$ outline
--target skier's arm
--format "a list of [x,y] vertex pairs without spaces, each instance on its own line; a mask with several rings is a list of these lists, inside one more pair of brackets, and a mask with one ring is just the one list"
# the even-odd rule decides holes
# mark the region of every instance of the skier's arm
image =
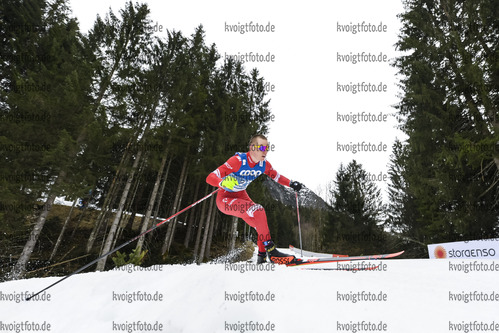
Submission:
[[266,168],[264,173],[270,177],[273,180],[277,182],[282,185],[289,187],[290,185],[290,180],[284,176],[280,175],[275,169],[274,170],[270,162],[266,161]]
[[208,175],[206,179],[207,183],[215,187],[222,187],[221,183],[224,177],[234,172],[238,171],[241,165],[241,160],[237,155],[230,158],[224,164],[220,166]]
[[302,184],[296,181],[292,181],[285,177],[281,175],[274,169],[273,168],[269,162],[267,160],[266,164],[266,168],[265,173],[266,174],[272,179],[282,185],[293,188],[294,190],[298,192],[303,186]]

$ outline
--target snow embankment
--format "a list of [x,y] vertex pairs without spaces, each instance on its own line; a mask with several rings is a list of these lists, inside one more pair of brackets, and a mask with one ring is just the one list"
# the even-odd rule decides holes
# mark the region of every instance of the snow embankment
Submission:
[[[416,260],[390,259],[376,262],[381,264],[378,270],[357,272],[316,270],[267,264],[260,266],[247,262],[194,265],[160,265],[147,268],[127,267],[111,271],[78,274],[49,289],[34,300],[27,302],[23,300],[26,293],[33,294],[61,278],[55,277],[22,280],[0,283],[0,332],[130,332],[389,332],[499,332],[499,260]],[[307,266],[311,267],[337,267],[336,264]]]

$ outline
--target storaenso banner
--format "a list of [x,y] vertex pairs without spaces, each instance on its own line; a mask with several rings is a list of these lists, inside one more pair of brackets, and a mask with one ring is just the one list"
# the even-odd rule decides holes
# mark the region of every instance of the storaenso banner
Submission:
[[454,242],[428,245],[429,259],[461,259],[465,258],[476,259],[499,259],[499,239],[494,239],[476,240],[468,241]]

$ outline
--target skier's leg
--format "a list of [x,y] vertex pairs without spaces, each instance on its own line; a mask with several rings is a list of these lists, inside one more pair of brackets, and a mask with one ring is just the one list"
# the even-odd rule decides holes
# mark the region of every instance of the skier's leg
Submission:
[[228,192],[222,191],[217,197],[217,206],[219,210],[228,215],[236,216],[243,219],[247,224],[256,229],[258,235],[257,244],[260,252],[265,252],[265,247],[263,242],[270,240],[270,233],[264,208],[260,205],[253,202],[249,197],[245,191],[237,192]]
[[260,205],[253,202],[249,197],[245,191],[235,193],[223,191],[217,197],[217,207],[226,214],[236,216],[242,218],[246,223],[255,228],[258,234],[258,238],[257,243],[259,251],[259,256],[265,257],[265,253],[268,253],[269,259],[273,262],[281,264],[292,262],[296,258],[292,255],[290,255],[279,252],[271,239],[266,216],[264,208]]

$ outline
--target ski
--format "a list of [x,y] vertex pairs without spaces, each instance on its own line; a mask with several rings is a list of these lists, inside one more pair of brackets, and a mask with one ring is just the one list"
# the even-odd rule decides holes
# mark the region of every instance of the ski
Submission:
[[289,245],[289,249],[294,252],[297,253],[302,253],[303,256],[310,257],[323,257],[327,258],[336,257],[348,257],[348,255],[344,254],[337,254],[321,253],[308,251],[297,248],[292,245]]
[[380,266],[380,264],[377,265],[365,267],[350,267],[352,268],[344,267],[302,267],[299,269],[306,270],[322,270],[343,271],[355,272],[362,271],[372,271],[378,269]]
[[367,260],[371,260],[386,259],[396,257],[405,252],[400,250],[400,252],[384,254],[370,255],[363,256],[341,257],[326,258],[322,257],[321,258],[301,259],[298,258],[294,261],[285,265],[289,267],[292,266],[297,266],[314,264],[327,263],[341,262],[346,261]]

